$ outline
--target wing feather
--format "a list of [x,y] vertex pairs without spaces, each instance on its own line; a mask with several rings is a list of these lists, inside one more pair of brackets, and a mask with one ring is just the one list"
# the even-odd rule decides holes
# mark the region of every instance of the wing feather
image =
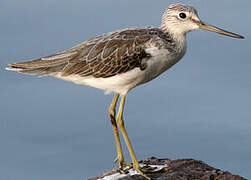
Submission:
[[[120,73],[124,73],[138,67],[143,70],[142,65],[142,60],[150,56],[145,52],[146,44],[152,37],[152,35],[138,29],[127,29],[125,30],[119,31],[101,36],[90,40],[85,43],[83,48],[85,52],[85,56],[77,57],[69,61],[68,67],[65,68],[61,75],[66,76],[76,74],[82,76],[89,76],[91,72],[86,70],[87,66],[84,66],[82,72],[78,69],[74,69],[74,65],[73,67],[72,64],[77,64],[82,61],[85,62],[92,71],[91,75],[97,78],[100,77],[110,77]],[[93,48],[89,48],[89,52],[86,51],[85,47],[89,47],[90,46]]]
[[125,29],[95,37],[70,49],[60,52],[56,54],[35,60],[17,63],[11,63],[8,69],[24,73],[31,74],[54,75],[59,72],[61,76],[77,75],[82,76],[92,76],[98,78],[103,77],[109,77],[129,71],[135,68],[139,68],[143,71],[146,67],[146,61],[150,55],[146,53],[145,49],[155,45],[161,48],[164,48],[159,46],[168,45],[166,48],[171,45],[171,36],[163,32],[157,28],[132,28],[130,29]]

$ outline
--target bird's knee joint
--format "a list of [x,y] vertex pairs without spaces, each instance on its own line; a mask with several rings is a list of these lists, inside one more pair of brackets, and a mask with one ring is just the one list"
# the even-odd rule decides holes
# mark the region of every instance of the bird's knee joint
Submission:
[[114,118],[111,118],[110,120],[112,125],[115,126],[117,126],[116,122]]
[[123,127],[124,127],[124,122],[122,117],[118,118],[116,122],[117,122],[117,124],[120,128]]
[[109,109],[109,114],[112,125],[116,125],[115,115],[116,113],[114,109]]

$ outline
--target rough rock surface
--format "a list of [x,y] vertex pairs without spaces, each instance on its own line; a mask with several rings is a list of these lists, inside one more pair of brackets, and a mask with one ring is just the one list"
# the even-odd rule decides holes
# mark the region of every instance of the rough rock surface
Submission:
[[[158,165],[162,170],[154,173],[148,173],[147,175],[153,180],[244,180],[246,179],[238,175],[233,175],[230,173],[210,166],[201,161],[196,160],[192,159],[180,159],[176,160],[164,159],[159,159],[152,157],[139,163],[150,166]],[[118,169],[116,168],[107,171],[98,177],[90,178],[87,180],[118,180],[116,179],[123,180],[145,180],[145,178],[139,175],[134,171],[130,170],[128,174],[123,175],[118,173]]]

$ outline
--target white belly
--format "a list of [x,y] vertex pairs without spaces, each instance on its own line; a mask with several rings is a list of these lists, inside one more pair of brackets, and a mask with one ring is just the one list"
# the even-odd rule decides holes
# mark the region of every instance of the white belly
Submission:
[[114,76],[107,78],[82,77],[78,75],[62,76],[59,74],[54,76],[58,78],[76,83],[82,85],[86,85],[97,88],[102,89],[109,92],[110,91],[115,92],[121,94],[127,94],[129,90],[130,90],[136,86],[147,82],[155,78],[165,71],[173,65],[180,60],[180,59],[184,54],[179,57],[170,54],[167,49],[150,48],[145,51],[152,55],[147,61],[147,68],[143,71],[139,68],[135,68],[132,70],[125,73]]

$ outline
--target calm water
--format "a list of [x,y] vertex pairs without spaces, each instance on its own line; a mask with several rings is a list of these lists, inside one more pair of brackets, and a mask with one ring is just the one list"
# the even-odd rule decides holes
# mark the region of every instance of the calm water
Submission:
[[[121,28],[136,26],[159,26],[162,13],[169,4],[167,0],[151,1],[119,1],[111,0],[101,1],[97,0],[89,1],[78,0],[74,1],[58,0],[30,1],[10,0],[1,0],[0,21],[1,25],[0,32],[0,80],[1,84],[0,103],[0,180],[79,180],[99,174],[103,171],[112,167],[115,156],[115,148],[113,135],[107,112],[112,96],[104,96],[103,92],[89,87],[80,86],[48,77],[40,78],[4,71],[7,63],[45,56],[73,46],[93,36]],[[251,84],[250,37],[251,1],[243,1],[225,0],[219,1],[194,1],[190,3],[198,9],[201,19],[217,26],[240,33],[245,36],[246,40],[238,40],[203,31],[193,32],[188,35],[188,52],[181,62],[152,82],[137,88],[129,94],[126,104],[125,115],[126,126],[139,159],[155,156],[163,158],[193,158],[202,160],[211,165],[251,179]],[[127,160],[129,155],[125,152]]]

